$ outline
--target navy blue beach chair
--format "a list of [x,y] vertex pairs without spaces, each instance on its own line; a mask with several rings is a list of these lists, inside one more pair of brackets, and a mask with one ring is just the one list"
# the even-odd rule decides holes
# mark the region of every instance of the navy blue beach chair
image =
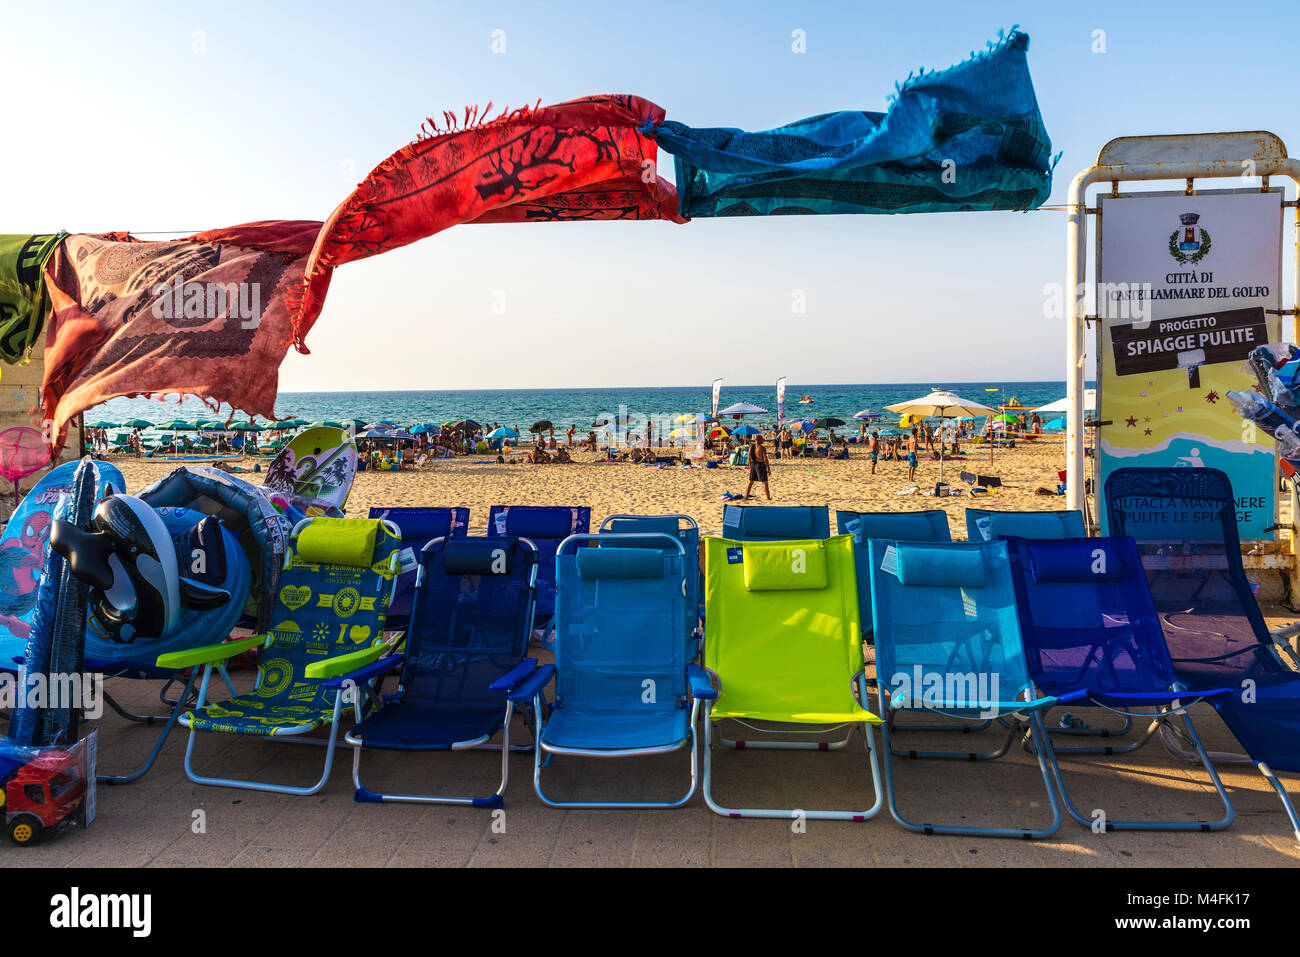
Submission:
[[1230,688],[1203,689],[1191,695],[1176,677],[1135,543],[1127,537],[1032,540],[1012,538],[1007,541],[1015,588],[1017,612],[1026,649],[1029,675],[1041,693],[1057,697],[1063,703],[1077,701],[1135,716],[1134,708],[1152,708],[1150,727],[1136,740],[1124,746],[1053,748],[1054,754],[1115,754],[1132,752],[1143,746],[1173,715],[1181,714],[1187,733],[1226,811],[1218,821],[1159,820],[1131,821],[1085,816],[1072,805],[1059,765],[1048,752],[1067,812],[1081,825],[1109,830],[1221,830],[1233,822],[1233,807],[1185,708],[1196,701],[1231,694]]
[[525,537],[535,544],[539,554],[536,605],[536,621],[539,626],[549,623],[555,608],[555,554],[560,542],[571,535],[590,531],[590,507],[538,506],[515,506],[495,505],[489,510],[488,535],[500,537]]
[[371,506],[368,517],[389,520],[401,530],[401,544],[399,554],[399,573],[385,626],[390,630],[405,630],[408,626],[420,553],[426,543],[438,538],[455,539],[465,538],[468,533],[469,511],[468,507],[395,507]]
[[[1276,791],[1299,840],[1300,818],[1276,771],[1300,773],[1300,677],[1292,649],[1269,634],[1241,561],[1236,502],[1228,476],[1220,470],[1199,468],[1123,468],[1110,473],[1105,489],[1109,526],[1113,533],[1132,536],[1136,541],[1177,677],[1194,693],[1230,686],[1235,693],[1211,698],[1212,705],[1250,757],[1212,753],[1210,759],[1221,762],[1250,760]],[[1190,736],[1167,723],[1164,741],[1176,755],[1193,761]]]
[[[396,694],[384,697],[382,706],[352,728],[345,740],[354,747],[353,777],[357,802],[405,802],[499,807],[508,781],[510,733],[514,704],[506,695],[533,673],[538,662],[524,656],[532,632],[534,599],[538,568],[536,546],[524,538],[490,538],[436,539],[423,547],[404,654],[377,661],[363,677],[371,678],[400,667],[400,682]],[[387,793],[369,790],[361,781],[360,766],[363,749],[421,752],[484,748],[498,732],[502,732],[500,784],[492,795],[475,797]]]

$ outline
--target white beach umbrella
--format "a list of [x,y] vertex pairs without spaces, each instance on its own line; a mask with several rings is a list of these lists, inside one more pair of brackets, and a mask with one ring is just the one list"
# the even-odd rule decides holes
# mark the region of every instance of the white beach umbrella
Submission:
[[[1031,410],[1032,412],[1045,413],[1056,415],[1068,413],[1068,397],[1064,397],[1047,405],[1041,406]],[[1097,389],[1086,389],[1084,399],[1084,412],[1096,412],[1097,394]]]
[[[936,389],[924,397],[884,407],[889,411],[907,415],[926,417],[975,416],[992,414],[995,410],[984,404],[965,399],[950,392]],[[941,441],[940,466],[939,480],[943,481],[943,469],[944,463],[943,444]]]

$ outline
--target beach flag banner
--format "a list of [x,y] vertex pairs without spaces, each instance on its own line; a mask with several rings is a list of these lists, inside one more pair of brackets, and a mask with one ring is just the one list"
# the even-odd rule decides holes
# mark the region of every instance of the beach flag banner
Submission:
[[712,388],[712,395],[711,416],[716,419],[720,405],[720,393],[723,380],[720,378],[714,380]]
[[777,380],[776,386],[777,412],[777,426],[778,430],[784,427],[785,415],[785,401],[786,377],[782,377]]
[[[1236,494],[1240,536],[1244,539],[1266,539],[1277,518],[1275,442],[1261,429],[1246,429],[1227,397],[1229,390],[1250,392],[1255,381],[1243,362],[1255,348],[1280,339],[1283,194],[1278,187],[1187,193],[1183,191],[1100,196],[1098,294],[1099,484],[1102,489],[1113,470],[1126,467],[1208,467],[1225,471]],[[1106,515],[1102,515],[1102,535],[1110,534]]]
[[898,87],[886,113],[849,110],[809,117],[781,127],[752,133],[730,128],[694,128],[672,121],[654,123],[653,134],[660,147],[674,156],[681,213],[689,218],[808,214],[914,213],[968,210],[1029,210],[1041,206],[1049,197],[1055,160],[1030,77],[1027,59],[1029,36],[1014,29],[985,50],[950,68],[909,77]]

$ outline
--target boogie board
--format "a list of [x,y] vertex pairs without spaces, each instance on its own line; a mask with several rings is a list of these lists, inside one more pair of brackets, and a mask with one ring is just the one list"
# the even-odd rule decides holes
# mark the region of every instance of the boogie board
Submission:
[[[25,652],[34,609],[36,592],[47,550],[53,511],[61,495],[70,494],[75,470],[80,463],[74,460],[59,465],[44,476],[26,495],[0,534],[0,671],[12,670],[15,658],[21,658]],[[98,479],[95,492],[96,503],[113,492],[125,492],[125,481],[118,467],[106,461],[97,461]]]
[[357,469],[358,459],[356,447],[351,435],[341,428],[316,427],[301,431],[278,453],[267,468],[264,488],[273,493],[279,493],[308,514],[341,514],[350,492]]

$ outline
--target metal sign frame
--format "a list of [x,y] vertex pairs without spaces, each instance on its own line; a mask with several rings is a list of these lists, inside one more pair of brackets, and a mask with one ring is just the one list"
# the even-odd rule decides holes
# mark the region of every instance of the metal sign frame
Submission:
[[[1118,195],[1120,182],[1184,180],[1186,194],[1193,196],[1195,179],[1260,178],[1260,190],[1268,190],[1270,176],[1287,176],[1300,192],[1300,159],[1289,157],[1284,142],[1274,134],[1266,131],[1231,132],[1119,137],[1102,146],[1095,165],[1079,172],[1070,185],[1068,197],[1066,296],[1067,308],[1067,507],[1083,510],[1086,504],[1086,460],[1084,452],[1084,399],[1087,323],[1098,318],[1087,313],[1088,216],[1098,214],[1098,208],[1087,206],[1088,187],[1110,183],[1112,195]],[[1277,540],[1266,543],[1272,548],[1263,553],[1258,543],[1249,543],[1246,567],[1290,569],[1294,595],[1300,582],[1296,564],[1296,531],[1292,528],[1290,554],[1280,554]],[[1292,304],[1275,312],[1293,318],[1293,338],[1300,339],[1300,215],[1295,215]],[[1290,487],[1292,523],[1300,522],[1300,497],[1293,482]],[[1287,200],[1283,195],[1282,210],[1297,210],[1297,199]]]

